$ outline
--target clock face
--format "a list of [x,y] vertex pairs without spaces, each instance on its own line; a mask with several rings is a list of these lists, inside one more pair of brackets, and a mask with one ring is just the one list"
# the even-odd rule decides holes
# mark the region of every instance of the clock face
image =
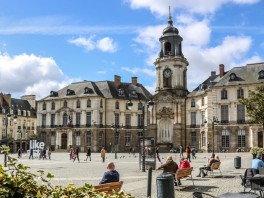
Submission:
[[163,73],[164,77],[166,78],[170,78],[172,73],[170,69],[165,69]]

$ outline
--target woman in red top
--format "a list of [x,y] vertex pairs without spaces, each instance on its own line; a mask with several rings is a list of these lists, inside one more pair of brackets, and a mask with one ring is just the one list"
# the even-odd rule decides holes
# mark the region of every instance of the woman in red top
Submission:
[[[189,168],[190,166],[190,164],[188,160],[183,157],[184,158],[181,158],[179,166],[178,164],[178,169]],[[181,185],[180,179],[178,179],[177,183],[178,181],[178,185]]]

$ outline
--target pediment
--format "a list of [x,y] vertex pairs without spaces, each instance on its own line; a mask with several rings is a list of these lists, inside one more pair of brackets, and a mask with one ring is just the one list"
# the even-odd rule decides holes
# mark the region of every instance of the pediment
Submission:
[[55,112],[57,113],[64,112],[71,112],[75,111],[71,108],[67,107],[63,107],[59,109]]

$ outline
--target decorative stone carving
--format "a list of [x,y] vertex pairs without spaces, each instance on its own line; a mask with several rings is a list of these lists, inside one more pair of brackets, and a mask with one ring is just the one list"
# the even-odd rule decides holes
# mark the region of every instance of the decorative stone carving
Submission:
[[167,107],[163,107],[160,109],[159,110],[157,114],[157,119],[166,118],[174,119],[172,118],[174,118],[174,114],[172,108]]

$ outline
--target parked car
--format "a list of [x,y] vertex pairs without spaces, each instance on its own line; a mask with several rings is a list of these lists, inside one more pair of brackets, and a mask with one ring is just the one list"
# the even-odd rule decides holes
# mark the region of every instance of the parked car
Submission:
[[170,153],[178,153],[180,151],[176,148],[172,148],[171,150],[170,148]]

